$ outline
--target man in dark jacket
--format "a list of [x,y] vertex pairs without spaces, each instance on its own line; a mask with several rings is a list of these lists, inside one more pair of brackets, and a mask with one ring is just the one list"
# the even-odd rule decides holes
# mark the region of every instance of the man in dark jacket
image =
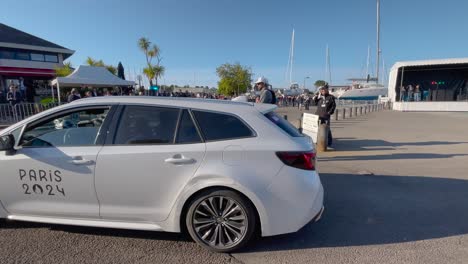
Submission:
[[318,115],[321,124],[326,124],[329,126],[328,133],[328,146],[331,147],[333,139],[330,126],[330,120],[336,108],[335,97],[329,93],[327,84],[319,88],[319,91],[312,99],[317,106],[316,115]]
[[11,85],[7,94],[7,101],[8,101],[10,105],[14,106],[22,101],[21,93],[18,91],[17,90],[15,86]]
[[71,91],[70,95],[68,97],[68,103],[70,103],[76,100],[81,99],[80,95],[79,94],[75,88],[74,87]]

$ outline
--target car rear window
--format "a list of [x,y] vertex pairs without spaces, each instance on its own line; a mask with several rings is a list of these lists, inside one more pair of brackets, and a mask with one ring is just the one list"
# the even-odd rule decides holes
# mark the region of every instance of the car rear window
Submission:
[[280,128],[291,136],[294,137],[303,137],[303,136],[299,131],[299,130],[286,120],[274,112],[270,112],[265,114],[266,117]]
[[253,137],[255,135],[250,128],[242,121],[238,118],[232,115],[211,112],[199,111],[192,111],[197,121],[204,136],[206,141],[210,141],[223,140],[243,138],[249,137]]

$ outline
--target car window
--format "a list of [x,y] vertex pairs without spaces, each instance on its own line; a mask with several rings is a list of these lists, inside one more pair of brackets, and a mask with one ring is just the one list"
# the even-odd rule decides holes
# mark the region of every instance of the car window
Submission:
[[21,127],[17,128],[11,132],[9,133],[14,136],[15,141],[15,145],[19,144],[20,140],[19,139],[21,132],[24,126],[19,126]]
[[267,118],[281,129],[293,137],[303,137],[303,135],[299,132],[297,128],[296,128],[290,123],[286,120],[274,112],[270,112],[264,115],[267,117]]
[[179,109],[145,106],[126,106],[119,123],[115,137],[114,144],[123,145],[152,144],[172,144],[174,141],[174,136],[180,110]]
[[63,115],[55,116],[40,123],[27,128],[24,133],[19,144],[24,147],[49,147],[72,146],[84,146],[95,145],[98,133],[109,111],[109,108],[102,108],[98,109],[81,110]]
[[202,142],[202,141],[195,125],[192,119],[188,110],[183,110],[179,125],[177,134],[176,143],[181,144],[198,143]]
[[254,136],[254,134],[250,128],[243,122],[233,115],[217,113],[201,111],[193,111],[195,117],[201,129],[204,136],[207,141],[221,140],[241,138]]

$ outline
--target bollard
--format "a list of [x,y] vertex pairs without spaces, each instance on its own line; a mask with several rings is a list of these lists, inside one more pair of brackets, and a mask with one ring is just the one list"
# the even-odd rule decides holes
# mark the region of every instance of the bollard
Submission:
[[284,115],[284,119],[287,120],[288,120],[288,116],[286,115]]
[[342,115],[342,119],[346,119],[346,108],[343,108],[342,111],[343,112]]
[[351,119],[353,116],[353,107],[351,107],[350,110],[350,115],[349,115]]
[[303,130],[302,125],[302,118],[299,118],[298,121],[298,125],[299,123],[298,128],[299,131],[302,135]]
[[326,124],[320,124],[318,129],[317,138],[316,148],[317,152],[324,152],[327,150],[328,142],[328,132],[329,126]]
[[363,109],[362,108],[364,107],[360,106],[359,109],[359,115],[362,116],[363,110],[362,112]]
[[337,121],[339,119],[338,114],[339,116],[339,111],[337,110],[336,109],[334,114],[335,116],[335,121]]

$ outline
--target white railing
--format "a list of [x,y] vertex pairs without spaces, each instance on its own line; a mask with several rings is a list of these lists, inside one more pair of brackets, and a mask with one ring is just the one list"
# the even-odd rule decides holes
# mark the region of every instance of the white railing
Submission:
[[15,105],[7,104],[0,104],[0,125],[3,124],[7,125],[15,123],[33,115],[54,107],[58,106],[58,103],[39,104],[33,103],[20,103]]

